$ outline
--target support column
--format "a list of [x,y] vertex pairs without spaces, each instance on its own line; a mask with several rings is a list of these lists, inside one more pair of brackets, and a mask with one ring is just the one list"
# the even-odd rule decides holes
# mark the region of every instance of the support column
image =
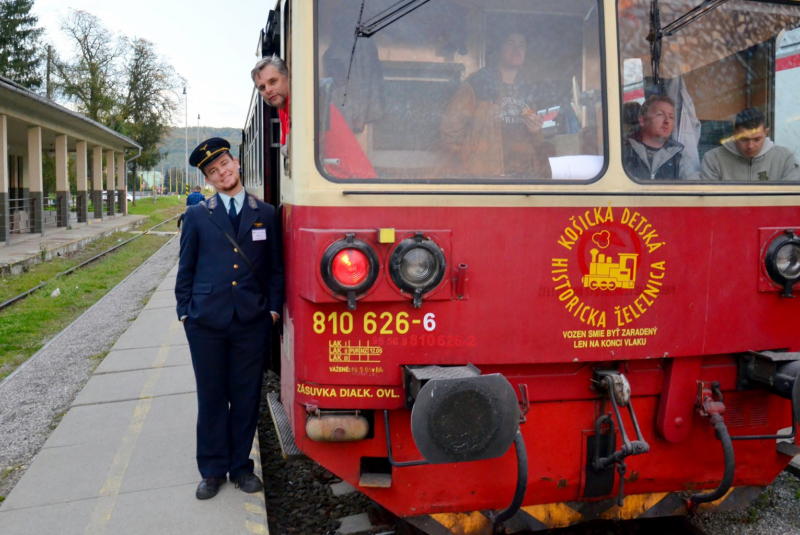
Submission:
[[106,174],[107,208],[107,212],[109,216],[115,216],[115,164],[114,151],[109,149],[106,153]]
[[33,232],[43,234],[44,227],[43,210],[43,181],[41,127],[28,127],[28,164],[30,200],[31,213],[29,213],[33,224]]
[[119,203],[118,208],[119,208],[118,212],[124,215],[128,214],[126,194],[127,194],[127,171],[123,152],[117,154],[117,174],[118,172],[117,185],[118,197]]
[[76,209],[78,218],[78,222],[84,223],[88,222],[88,166],[87,141],[78,141],[76,144],[76,168],[77,174]]
[[0,115],[0,241],[7,241],[10,233],[10,186],[9,161],[7,131],[7,117],[4,115]]
[[57,135],[55,138],[55,161],[57,212],[57,223],[59,227],[70,227],[70,211],[69,206],[70,196],[68,174],[68,156],[67,135]]
[[[28,214],[30,203],[30,184],[29,161],[27,154],[20,157],[18,161],[19,168],[21,172],[20,191],[18,207],[23,210]],[[27,229],[27,223],[24,228]]]
[[9,187],[9,195],[11,200],[11,210],[16,210],[18,203],[12,199],[18,199],[21,195],[21,181],[19,175],[19,156],[15,155],[10,155],[9,162],[9,178],[10,182]]
[[103,150],[101,146],[95,146],[93,149],[93,162],[92,166],[93,170],[93,181],[92,188],[94,211],[94,218],[99,219],[103,219],[102,197],[103,191],[103,168],[102,164],[103,154]]

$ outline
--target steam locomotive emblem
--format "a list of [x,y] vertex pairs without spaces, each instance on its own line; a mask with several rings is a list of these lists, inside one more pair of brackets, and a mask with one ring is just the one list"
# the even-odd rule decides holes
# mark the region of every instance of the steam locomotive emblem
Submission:
[[591,256],[590,270],[589,274],[583,276],[582,281],[584,287],[593,290],[614,290],[618,288],[630,289],[634,288],[639,254],[625,253],[619,253],[619,262],[613,262],[612,256],[599,253],[598,249],[592,248],[590,252]]

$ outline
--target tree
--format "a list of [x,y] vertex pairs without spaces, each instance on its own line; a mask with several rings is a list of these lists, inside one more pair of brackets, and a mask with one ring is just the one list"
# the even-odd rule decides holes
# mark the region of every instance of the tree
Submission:
[[132,139],[142,147],[142,154],[133,164],[133,173],[134,187],[138,166],[151,171],[165,155],[159,148],[160,143],[169,132],[169,127],[178,109],[177,90],[184,82],[175,71],[157,52],[154,44],[146,39],[134,38],[129,47],[130,53],[126,59],[123,71],[125,82],[124,96],[118,119],[121,125],[120,131]]
[[42,84],[40,69],[42,57],[39,51],[39,41],[44,29],[36,27],[39,18],[32,14],[33,0],[0,0],[0,74],[29,89],[35,90],[40,88]]
[[72,40],[74,56],[66,61],[55,61],[55,68],[59,78],[59,90],[67,100],[75,103],[79,111],[92,120],[111,126],[114,119],[114,111],[119,101],[119,82],[118,61],[124,54],[123,44],[119,38],[103,26],[100,19],[85,11],[71,10],[69,16],[61,21],[61,28]]
[[129,137],[142,147],[142,154],[134,163],[133,173],[134,185],[138,165],[151,171],[163,157],[158,147],[168,130],[179,105],[177,90],[184,82],[175,71],[157,52],[152,42],[138,38],[131,40],[117,36],[105,28],[97,17],[84,11],[73,10],[61,23],[62,30],[71,38],[75,55],[68,61],[54,60],[59,80],[59,93],[67,100],[75,103],[79,111],[91,119],[99,122]]

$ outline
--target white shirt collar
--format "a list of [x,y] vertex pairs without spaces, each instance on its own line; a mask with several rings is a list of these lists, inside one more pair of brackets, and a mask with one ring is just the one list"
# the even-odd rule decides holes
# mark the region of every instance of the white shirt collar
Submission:
[[229,205],[231,198],[235,199],[235,203],[236,213],[240,213],[244,203],[246,192],[243,187],[236,195],[232,197],[220,192],[218,194],[223,202],[226,212],[230,211],[229,210]]

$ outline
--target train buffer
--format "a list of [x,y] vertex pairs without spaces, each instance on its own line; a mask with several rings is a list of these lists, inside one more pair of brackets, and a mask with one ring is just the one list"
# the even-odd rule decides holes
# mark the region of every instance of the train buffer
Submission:
[[[188,346],[182,326],[176,319],[174,289],[177,265],[167,276],[136,319],[119,339],[76,398],[71,407],[0,508],[0,534],[21,535],[34,533],[87,534],[153,533],[166,534],[202,533],[231,534],[268,534],[264,493],[245,494],[227,482],[213,500],[200,501],[195,498],[195,490],[200,479],[195,460],[196,391]],[[251,454],[256,463],[256,474],[261,475],[260,456],[256,439]]]

